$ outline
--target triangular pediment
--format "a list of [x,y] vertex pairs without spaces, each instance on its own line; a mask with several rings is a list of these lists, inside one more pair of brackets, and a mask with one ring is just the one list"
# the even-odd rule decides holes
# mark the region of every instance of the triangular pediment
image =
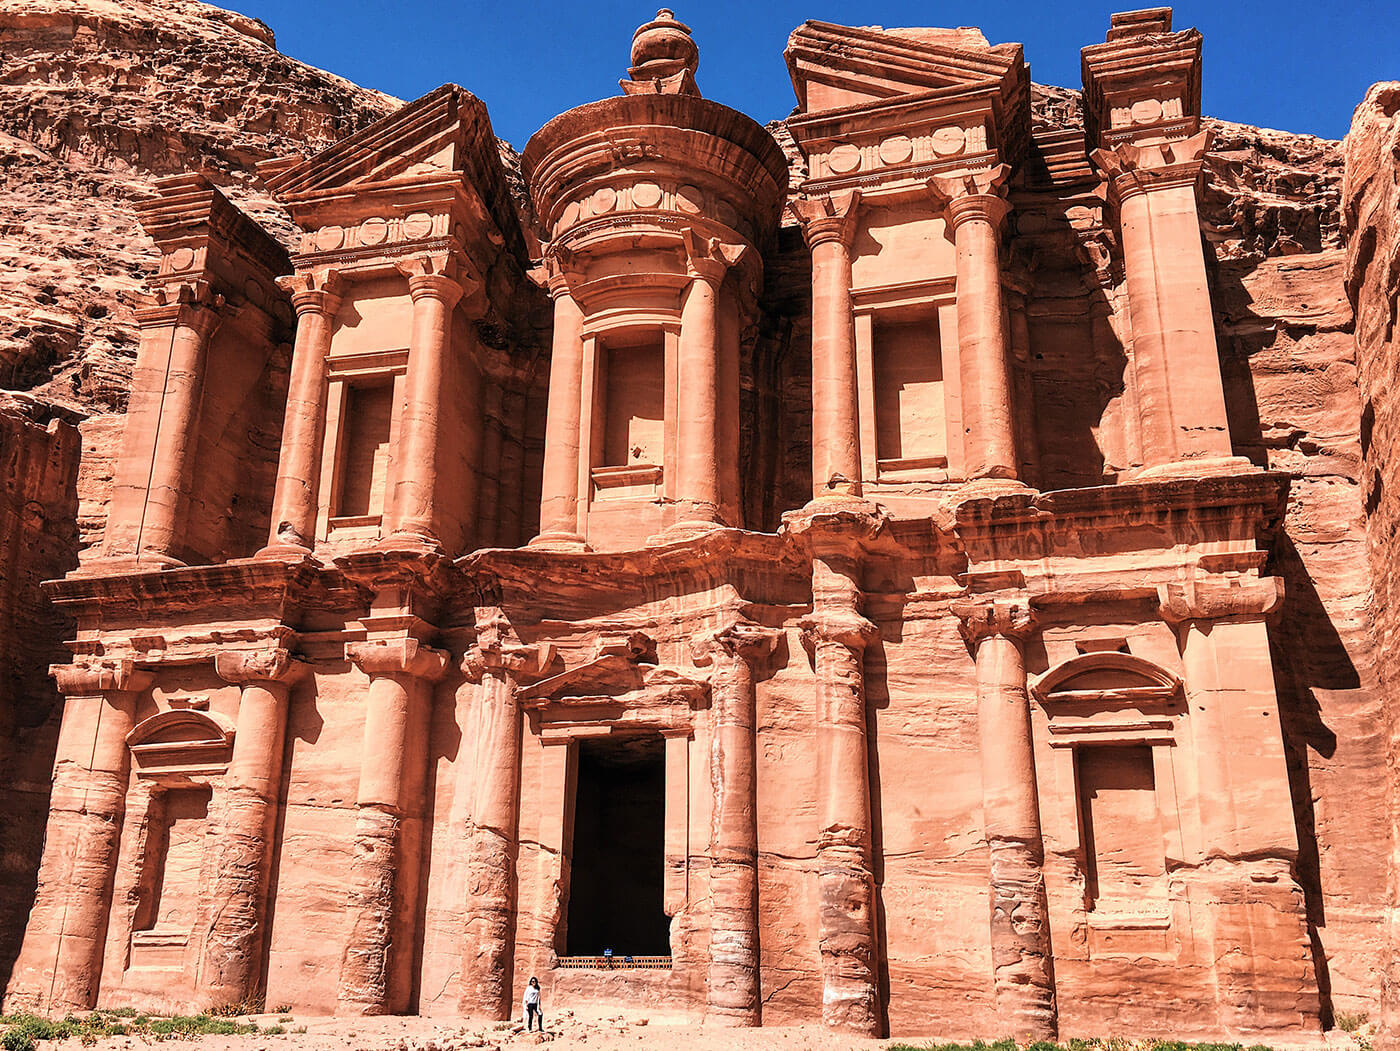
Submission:
[[809,20],[794,30],[784,54],[802,113],[837,109],[940,89],[957,91],[1012,84],[1023,76],[1024,65],[1020,44],[991,46],[976,29],[885,29],[842,26]]

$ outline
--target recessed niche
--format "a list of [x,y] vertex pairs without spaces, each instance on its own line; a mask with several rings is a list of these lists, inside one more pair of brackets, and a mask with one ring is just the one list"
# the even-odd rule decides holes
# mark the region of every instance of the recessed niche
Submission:
[[900,470],[922,467],[941,467],[947,464],[947,417],[938,326],[934,316],[925,318],[875,319],[873,327],[873,367],[874,371],[877,456],[881,470]]
[[394,387],[390,380],[376,384],[351,386],[346,392],[338,485],[337,517],[381,515],[385,506]]

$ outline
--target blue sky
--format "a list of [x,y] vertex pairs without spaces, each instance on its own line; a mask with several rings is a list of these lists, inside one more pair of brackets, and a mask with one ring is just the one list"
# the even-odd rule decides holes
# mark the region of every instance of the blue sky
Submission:
[[[632,30],[655,14],[656,2],[611,0],[541,3],[516,0],[222,0],[225,6],[261,18],[275,30],[281,52],[409,101],[449,80],[461,84],[487,101],[496,133],[521,148],[529,135],[557,112],[618,92],[617,79],[625,73]],[[1205,36],[1204,109],[1210,115],[1267,127],[1341,138],[1367,86],[1379,79],[1400,79],[1400,0],[1271,0],[1193,0],[1175,5],[1174,28],[1198,27]],[[1147,2],[1094,3],[1018,0],[968,0],[960,3],[902,0],[674,0],[677,17],[691,26],[701,52],[698,81],[704,95],[742,110],[760,121],[785,116],[795,103],[781,53],[790,30],[807,17],[851,25],[978,25],[992,42],[1021,41],[1035,81],[1072,87],[1080,85],[1079,48],[1103,40],[1111,10],[1147,6]]]

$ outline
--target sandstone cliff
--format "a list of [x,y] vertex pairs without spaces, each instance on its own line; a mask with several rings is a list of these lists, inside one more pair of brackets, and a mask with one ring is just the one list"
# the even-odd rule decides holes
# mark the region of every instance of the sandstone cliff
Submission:
[[[1400,305],[1400,81],[1375,85],[1355,112],[1345,148],[1346,169],[1343,191],[1346,255],[1346,290],[1356,314],[1355,337],[1360,369],[1360,446],[1363,460],[1364,496],[1374,589],[1372,615],[1381,652],[1393,653],[1400,642],[1400,544],[1400,405],[1395,388],[1400,366],[1400,343],[1395,330]],[[1391,660],[1382,668],[1389,704],[1371,732],[1383,736],[1387,749],[1388,810],[1391,832],[1389,847],[1389,967],[1383,991],[1383,1021],[1392,1040],[1400,1026],[1400,907],[1400,787],[1397,783],[1397,767],[1400,763],[1400,715],[1394,704],[1400,686],[1400,672]]]

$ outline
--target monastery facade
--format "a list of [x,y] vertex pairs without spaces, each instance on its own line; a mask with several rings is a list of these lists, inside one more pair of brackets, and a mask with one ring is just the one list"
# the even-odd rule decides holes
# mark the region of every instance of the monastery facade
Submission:
[[1317,1028],[1320,1006],[1266,619],[1286,597],[1263,568],[1288,481],[1232,453],[1196,200],[1209,134],[1200,121],[1201,36],[1157,9],[1113,16],[1106,41],[1083,49],[1083,127],[1036,128],[1021,46],[988,44],[977,30],[879,30],[804,22],[785,51],[799,107],[771,129],[698,93],[696,44],[667,10],[637,31],[622,95],[566,111],[534,134],[520,159],[528,200],[479,100],[449,84],[320,154],[265,163],[261,174],[301,230],[293,255],[199,174],[166,179],[141,214],[162,258],[149,301],[104,546],[49,594],[77,623],[72,662],[52,669],[66,703],[37,898],[4,1003],[7,1012],[287,1003],[304,1012],[510,1015],[532,974],[550,1004],[657,1004],[713,1025],[821,1023],[848,1032],[1048,1037],[1122,1032],[1243,1035]]

